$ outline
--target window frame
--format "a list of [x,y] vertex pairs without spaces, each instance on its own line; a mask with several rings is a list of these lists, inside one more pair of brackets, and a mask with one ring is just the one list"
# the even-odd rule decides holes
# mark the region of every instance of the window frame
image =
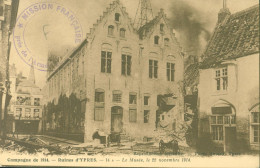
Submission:
[[124,28],[120,28],[120,36],[121,38],[125,38],[126,36],[126,29]]
[[159,41],[160,37],[157,35],[155,36],[154,37],[154,45],[159,45]]
[[114,26],[113,25],[109,25],[108,28],[108,36],[114,36]]
[[166,65],[166,73],[167,81],[174,82],[175,80],[175,63],[167,62]]
[[101,73],[106,73],[111,74],[112,70],[112,51],[102,50],[101,53],[101,66],[100,70],[101,68]]
[[221,68],[215,69],[215,77],[214,75],[215,83],[215,90],[218,91],[227,91],[228,89],[228,69],[227,67],[223,67]]
[[131,76],[132,62],[132,57],[131,55],[123,54],[121,56],[121,75],[127,76]]
[[112,102],[115,103],[122,103],[122,92],[118,90],[114,90],[112,94]]
[[149,59],[149,70],[148,68],[149,78],[152,79],[158,79],[158,70],[159,64],[158,60],[153,59]]

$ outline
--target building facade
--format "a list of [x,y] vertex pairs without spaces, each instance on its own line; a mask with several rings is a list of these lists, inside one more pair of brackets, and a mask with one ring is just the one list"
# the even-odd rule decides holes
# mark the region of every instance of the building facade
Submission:
[[[179,122],[183,120],[184,111],[183,84],[183,56],[179,45],[167,21],[166,16],[162,9],[155,18],[138,30],[134,29],[126,10],[119,1],[114,1],[110,6],[103,14],[87,35],[87,39],[70,53],[63,58],[58,64],[48,78],[49,98],[49,108],[52,101],[58,109],[59,100],[64,97],[64,101],[72,102],[73,96],[75,96],[75,105],[69,105],[68,110],[59,109],[63,115],[57,114],[52,114],[54,118],[49,118],[50,124],[49,128],[55,127],[54,120],[55,116],[61,119],[61,123],[65,124],[63,128],[71,122],[73,128],[67,128],[73,133],[83,133],[85,141],[91,140],[94,132],[98,129],[108,134],[113,133],[123,133],[133,138],[153,137],[155,129],[166,129],[175,130]],[[62,119],[64,115],[68,115],[70,119]],[[73,117],[74,112],[77,116]],[[75,121],[74,125],[71,120]]]
[[259,8],[258,5],[233,14],[231,14],[225,6],[219,13],[218,23],[210,40],[203,56],[203,60],[200,67],[199,92],[199,114],[200,120],[199,131],[201,137],[204,134],[210,134],[212,140],[226,152],[241,152],[250,149],[259,150]]
[[10,110],[8,111],[9,119],[8,125],[9,123],[9,132],[20,134],[38,134],[42,132],[42,93],[39,87],[35,85],[34,69],[32,65],[28,79],[21,75],[17,75],[14,65],[10,69],[10,77],[11,85],[10,90],[12,95],[12,99],[10,103]]

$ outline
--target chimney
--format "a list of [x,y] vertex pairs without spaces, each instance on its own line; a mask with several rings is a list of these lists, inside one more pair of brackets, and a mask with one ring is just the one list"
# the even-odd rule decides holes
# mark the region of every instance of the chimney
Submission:
[[227,9],[226,0],[223,0],[223,7],[218,14],[218,24],[221,24],[227,17],[231,15],[231,14],[228,8]]

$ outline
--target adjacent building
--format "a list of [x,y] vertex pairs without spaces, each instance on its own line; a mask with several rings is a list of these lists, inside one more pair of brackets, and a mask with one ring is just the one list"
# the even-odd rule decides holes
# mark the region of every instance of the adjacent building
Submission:
[[114,1],[97,21],[90,30],[87,35],[87,39],[62,59],[49,75],[47,81],[49,93],[46,114],[46,130],[55,131],[59,133],[78,134],[84,135],[84,141],[91,140],[93,134],[97,129],[109,133],[118,133],[125,134],[133,138],[154,137],[154,130],[163,129],[176,130],[178,123],[183,121],[184,117],[183,78],[184,67],[183,62],[183,54],[172,30],[169,26],[165,13],[162,9],[155,18],[137,30],[135,30],[126,10],[119,1]]
[[10,90],[12,95],[12,99],[10,103],[10,109],[8,112],[9,117],[8,128],[9,132],[14,132],[20,134],[38,134],[42,132],[42,95],[41,89],[35,84],[34,69],[32,65],[28,78],[24,77],[20,74],[16,75],[16,70],[14,64],[10,69],[10,76],[11,86]]
[[218,17],[218,23],[203,55],[200,68],[199,87],[199,116],[200,120],[199,129],[199,135],[210,134],[213,141],[226,152],[230,152],[243,151],[249,149],[259,150],[259,63],[259,6],[257,5],[233,14],[224,6],[220,11]]

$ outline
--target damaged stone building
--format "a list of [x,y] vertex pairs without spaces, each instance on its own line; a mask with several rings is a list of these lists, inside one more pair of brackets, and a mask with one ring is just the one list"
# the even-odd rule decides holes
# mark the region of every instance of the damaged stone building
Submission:
[[199,116],[200,120],[199,129],[199,133],[200,137],[210,133],[212,141],[226,152],[241,152],[250,149],[259,150],[259,6],[257,5],[231,15],[227,7],[220,10],[218,17],[218,23],[204,53],[200,67],[199,92]]
[[[49,129],[55,130],[55,127],[61,127],[59,133],[67,133],[71,134],[76,133],[84,135],[84,141],[91,140],[93,134],[97,129],[108,134],[113,133],[120,133],[134,138],[153,137],[155,129],[168,129],[172,130],[176,129],[178,122],[182,122],[184,117],[183,78],[183,54],[174,34],[169,26],[164,10],[160,10],[157,16],[137,30],[134,28],[125,7],[117,0],[111,4],[93,26],[83,42],[71,52],[67,54],[49,74],[47,82],[48,88],[48,104],[46,114],[50,117],[46,120]],[[77,105],[71,107],[72,97],[73,97]],[[58,107],[59,102],[66,102],[63,107]],[[56,112],[55,110],[50,114],[51,107],[57,107]],[[54,122],[62,118],[62,122],[58,125]]]

